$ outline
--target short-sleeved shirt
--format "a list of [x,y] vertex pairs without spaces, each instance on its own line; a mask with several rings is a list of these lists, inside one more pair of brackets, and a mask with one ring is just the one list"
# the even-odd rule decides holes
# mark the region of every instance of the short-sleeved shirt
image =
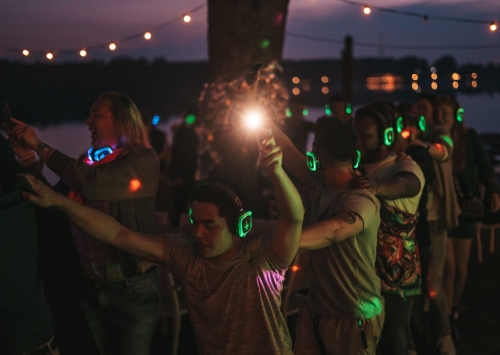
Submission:
[[410,158],[404,159],[396,164],[396,155],[391,155],[376,163],[364,165],[367,176],[376,181],[391,178],[401,172],[408,172],[414,174],[420,182],[420,190],[414,197],[391,200],[381,199],[381,221],[378,234],[376,271],[381,280],[383,292],[402,294],[406,296],[420,294],[421,277],[419,257],[415,231],[419,216],[418,207],[422,191],[425,185],[425,178],[419,166]]
[[227,260],[205,258],[199,255],[192,240],[185,239],[180,236],[169,235],[166,239],[165,258],[166,269],[179,279],[186,299],[188,311],[201,354],[254,354],[258,355],[271,354],[293,354],[291,347],[291,340],[285,320],[280,310],[282,289],[287,266],[283,265],[270,249],[270,236],[257,237],[244,242],[238,254]]
[[364,224],[364,228],[359,234],[321,249],[310,251],[310,262],[313,271],[308,301],[313,313],[320,315],[352,320],[369,319],[381,314],[383,310],[383,299],[380,293],[380,282],[375,271],[377,232],[380,221],[379,212],[380,204],[376,197],[369,193],[361,190],[329,189],[321,185],[316,191],[310,220],[312,224],[330,219],[342,211],[351,211],[359,215]]

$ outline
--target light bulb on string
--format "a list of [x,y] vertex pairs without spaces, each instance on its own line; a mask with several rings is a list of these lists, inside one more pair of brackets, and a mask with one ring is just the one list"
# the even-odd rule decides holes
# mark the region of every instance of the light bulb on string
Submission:
[[25,48],[22,52],[22,54],[25,56],[27,56],[31,53],[27,50]]
[[364,5],[363,8],[363,10],[364,14],[369,15],[371,12],[371,10],[369,6],[368,5]]
[[85,57],[87,54],[86,50],[84,49],[82,49],[79,53],[81,57]]
[[144,37],[147,41],[148,40],[152,38],[152,36],[151,32],[147,31],[149,32],[145,32]]
[[109,49],[112,51],[116,50],[117,46],[116,43],[113,42],[109,44]]
[[54,56],[53,53],[49,52],[46,54],[46,58],[50,60],[52,60]]
[[492,21],[489,27],[490,31],[494,32],[495,31],[496,31],[498,27],[496,22],[493,21],[493,23]]
[[190,15],[189,14],[185,14],[183,17],[183,21],[187,23],[189,23],[191,20],[192,19]]

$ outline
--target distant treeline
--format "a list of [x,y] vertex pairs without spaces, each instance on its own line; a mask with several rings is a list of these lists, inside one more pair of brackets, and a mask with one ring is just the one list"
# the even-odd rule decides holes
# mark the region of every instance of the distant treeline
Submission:
[[[87,115],[90,107],[100,93],[106,91],[118,91],[131,97],[140,108],[149,108],[164,117],[180,113],[188,106],[197,100],[204,83],[208,81],[208,62],[169,62],[162,58],[157,58],[152,61],[141,59],[118,58],[107,63],[95,61],[91,62],[54,64],[48,63],[25,64],[18,62],[0,61],[0,101],[8,101],[15,116],[28,122],[42,124],[49,124],[60,121],[83,120]],[[412,88],[412,74],[419,73],[418,84],[430,91],[430,65],[426,60],[415,57],[408,57],[398,60],[390,58],[376,58],[357,59],[353,61],[354,84],[354,104],[366,102],[377,98],[400,101],[414,101],[416,93]],[[316,60],[283,61],[284,81],[290,90],[295,87],[299,88],[311,107],[323,105],[330,95],[341,90],[341,62],[335,59]],[[445,56],[433,63],[438,75],[438,89],[435,94],[455,94],[458,90],[453,90],[451,74],[455,72],[461,75],[459,89],[460,93],[473,94],[487,91],[492,94],[500,90],[500,65],[489,64],[485,66],[470,64],[458,66],[453,57]],[[403,78],[402,89],[391,92],[367,90],[366,85],[366,77],[380,76],[389,73]],[[471,81],[470,74],[477,73],[477,89],[466,84]],[[297,85],[293,84],[291,79],[296,76],[302,81]],[[325,86],[329,88],[329,94],[323,94],[320,89]],[[321,81],[323,76],[328,76],[328,84]]]

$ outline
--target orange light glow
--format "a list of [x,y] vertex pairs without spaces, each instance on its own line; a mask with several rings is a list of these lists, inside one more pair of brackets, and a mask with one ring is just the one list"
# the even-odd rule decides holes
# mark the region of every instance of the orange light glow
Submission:
[[322,87],[322,93],[324,94],[328,94],[329,92],[329,88],[325,86],[326,87]]
[[297,272],[300,268],[299,266],[295,265],[293,267],[292,265],[292,270],[293,272]]
[[408,139],[410,136],[410,132],[409,130],[405,130],[401,132],[401,134],[404,139]]
[[429,291],[429,297],[433,299],[437,296],[437,292],[433,290],[431,291]]
[[134,192],[140,189],[142,186],[141,182],[137,179],[132,179],[130,182],[129,186],[129,190],[133,192]]

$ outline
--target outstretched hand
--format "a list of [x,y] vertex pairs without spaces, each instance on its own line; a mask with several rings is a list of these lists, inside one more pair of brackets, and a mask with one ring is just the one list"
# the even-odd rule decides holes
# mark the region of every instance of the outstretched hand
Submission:
[[28,181],[32,188],[32,193],[28,192],[22,192],[23,197],[36,204],[39,206],[44,207],[57,206],[66,198],[62,195],[53,191],[49,186],[37,179],[31,175],[25,174],[19,174],[22,176]]
[[9,137],[18,141],[23,144],[27,147],[32,150],[36,150],[41,142],[35,131],[33,127],[28,125],[23,122],[13,118],[10,120],[17,125],[13,129],[9,131]]
[[283,154],[281,148],[277,145],[273,136],[267,136],[263,141],[261,145],[261,149],[260,160],[259,162],[261,167],[271,174],[275,174],[278,170],[282,168],[282,162]]
[[354,171],[355,176],[351,182],[351,187],[355,189],[358,189],[368,191],[374,195],[378,195],[379,189],[377,182],[364,175],[357,171]]

